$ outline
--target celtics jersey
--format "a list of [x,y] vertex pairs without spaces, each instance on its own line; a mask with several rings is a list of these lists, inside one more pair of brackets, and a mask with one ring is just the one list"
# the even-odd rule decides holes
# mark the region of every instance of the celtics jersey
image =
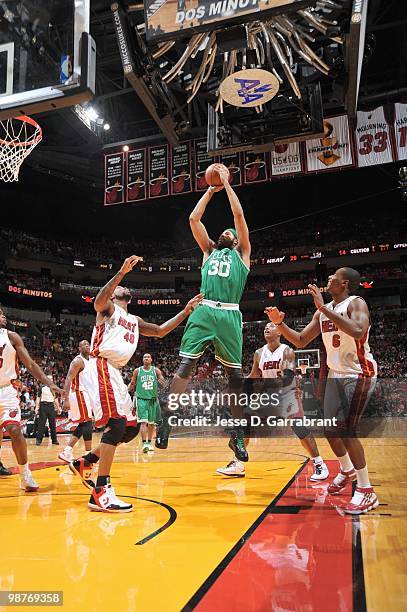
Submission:
[[249,271],[236,249],[223,248],[222,250],[215,249],[209,256],[203,265],[201,271],[201,291],[206,299],[219,302],[239,304],[243,293]]
[[140,366],[137,378],[136,389],[136,397],[142,399],[156,399],[158,395],[158,383],[156,374],[155,367],[152,366],[148,371],[141,367]]

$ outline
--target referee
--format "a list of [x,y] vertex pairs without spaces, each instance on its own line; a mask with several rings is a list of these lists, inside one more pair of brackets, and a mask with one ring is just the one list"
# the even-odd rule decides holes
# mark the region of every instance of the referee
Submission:
[[[53,445],[59,445],[56,430],[56,423],[55,408],[60,415],[60,408],[58,400],[53,394],[49,387],[42,385],[40,393],[36,401],[37,406],[36,407],[39,414],[36,439],[36,445],[40,446],[43,440],[46,423],[48,421],[50,434]],[[52,374],[48,377],[53,380]]]

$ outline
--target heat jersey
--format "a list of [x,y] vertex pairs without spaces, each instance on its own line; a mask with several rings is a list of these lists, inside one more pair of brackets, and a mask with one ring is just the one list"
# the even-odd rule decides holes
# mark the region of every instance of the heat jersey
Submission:
[[[259,365],[259,369],[261,370],[263,378],[277,378],[281,373],[281,362],[283,359],[285,350],[289,347],[285,344],[280,344],[274,352],[270,350],[267,344],[262,347]],[[295,377],[290,385],[283,387],[282,392],[284,393],[297,388],[297,381]]]
[[75,377],[72,381],[71,388],[71,392],[81,391],[83,392],[87,387],[87,383],[89,379],[89,360],[85,358],[80,354],[74,359],[79,358],[82,360],[84,367]]
[[[369,344],[370,325],[364,337],[360,340],[356,340],[348,334],[338,329],[336,325],[321,312],[320,319],[320,323],[322,336],[327,355],[327,366],[333,371],[345,375],[353,376],[360,375],[372,377],[377,375],[377,364],[372,355]],[[348,307],[351,302],[356,299],[363,299],[358,296],[350,296],[338,304],[331,302],[325,305],[326,308],[342,316],[346,319],[350,319],[348,312]]]
[[137,317],[127,312],[116,304],[114,304],[114,312],[110,318],[103,323],[94,327],[91,342],[91,357],[99,357],[104,358],[116,368],[121,368],[125,366],[133,355],[137,347],[139,336],[139,330]]
[[212,300],[218,302],[239,304],[243,293],[249,271],[236,249],[225,248],[220,250],[216,249],[211,253],[203,265],[201,271],[201,291],[207,300]]
[[17,379],[19,371],[17,354],[10,340],[8,332],[4,327],[0,331],[0,387],[8,385],[13,380]]

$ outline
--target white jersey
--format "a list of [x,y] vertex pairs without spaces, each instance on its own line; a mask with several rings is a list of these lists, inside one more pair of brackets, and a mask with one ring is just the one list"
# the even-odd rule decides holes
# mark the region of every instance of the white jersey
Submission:
[[10,384],[11,381],[17,379],[19,371],[17,353],[12,344],[11,343],[8,332],[4,327],[0,331],[0,388]]
[[72,381],[71,388],[71,392],[81,391],[85,391],[87,387],[87,383],[89,379],[89,359],[84,358],[82,355],[78,354],[75,359],[79,358],[82,360],[84,367],[75,377]]
[[[259,365],[259,369],[261,370],[263,378],[277,378],[281,373],[281,362],[283,359],[285,350],[290,347],[285,344],[280,344],[274,352],[270,350],[267,344],[262,347]],[[283,388],[284,393],[297,387],[296,379],[294,378],[291,384]]]
[[[327,364],[331,371],[344,375],[353,376],[361,375],[370,377],[377,376],[377,364],[372,355],[369,345],[369,341],[370,325],[364,337],[360,340],[356,340],[348,334],[338,329],[336,325],[321,312],[320,319],[320,323],[322,336],[327,355]],[[350,296],[335,306],[333,302],[325,305],[326,308],[342,316],[346,319],[350,319],[348,312],[348,307],[351,302],[356,299],[362,299],[358,296]]]
[[139,336],[139,330],[137,317],[127,312],[122,308],[115,304],[112,316],[100,325],[95,325],[92,335],[91,346],[91,357],[98,357],[105,358],[112,365],[117,368],[121,368],[125,366],[133,355],[137,347]]

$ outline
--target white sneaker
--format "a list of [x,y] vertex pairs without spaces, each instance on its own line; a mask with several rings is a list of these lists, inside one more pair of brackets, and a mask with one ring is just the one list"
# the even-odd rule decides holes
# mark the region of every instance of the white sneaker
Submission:
[[227,476],[236,477],[245,477],[245,467],[243,462],[233,459],[227,466],[223,468],[218,468],[216,471],[218,474]]
[[132,512],[133,506],[117,498],[113,486],[109,484],[101,487],[95,487],[92,492],[88,505],[89,508],[94,511],[115,513],[124,512]]
[[58,458],[67,463],[71,463],[74,461],[74,457],[72,447],[68,446],[66,447],[65,447],[63,451],[58,454]]
[[321,481],[326,480],[329,476],[329,471],[325,463],[320,463],[322,464],[314,464],[314,472],[310,478],[310,481]]
[[148,446],[148,452],[154,452],[155,449],[152,443],[149,443]]
[[20,475],[20,489],[24,490],[26,492],[35,492],[39,489],[39,485],[38,484],[34,479],[32,474],[30,470],[27,472]]

